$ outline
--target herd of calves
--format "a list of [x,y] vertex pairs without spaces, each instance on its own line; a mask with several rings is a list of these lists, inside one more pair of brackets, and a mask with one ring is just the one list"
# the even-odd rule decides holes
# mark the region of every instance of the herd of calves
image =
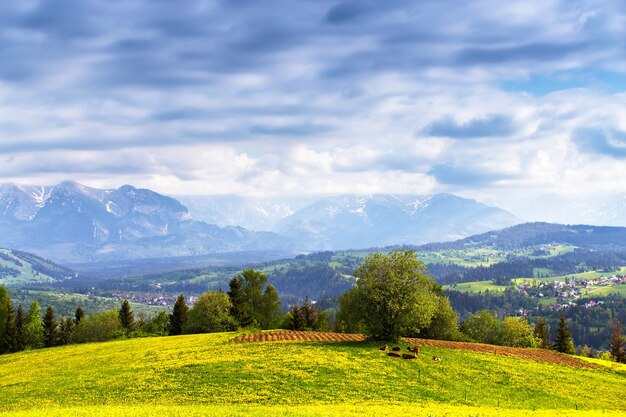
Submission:
[[[419,352],[419,348],[416,344],[415,346],[407,346],[407,350],[413,354],[405,354],[396,353],[402,350],[398,345],[391,348],[391,352],[387,353],[388,356],[406,359],[417,359]],[[386,344],[378,349],[384,351],[390,350]],[[432,356],[433,361],[440,361],[440,358],[437,356]]]

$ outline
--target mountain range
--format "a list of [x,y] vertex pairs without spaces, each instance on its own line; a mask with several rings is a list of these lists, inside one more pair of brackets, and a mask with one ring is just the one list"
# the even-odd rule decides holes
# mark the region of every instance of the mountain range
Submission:
[[382,194],[365,196],[353,195],[326,198],[312,204],[279,221],[273,231],[296,240],[309,242],[313,250],[325,250],[359,248],[453,240],[490,230],[498,229],[522,222],[509,212],[450,194],[438,194],[429,196],[411,195],[391,195]]
[[193,220],[186,207],[176,200],[145,189],[139,189],[128,185],[112,190],[100,190],[72,182],[64,182],[53,187],[5,185],[0,188],[0,246],[29,251],[62,262],[70,263],[107,259],[129,259],[200,255],[208,253],[244,250],[272,249],[289,247],[290,241],[274,233],[249,231],[241,227],[229,226],[224,228]]
[[[74,263],[106,260],[137,259],[201,255],[215,253],[268,250],[284,256],[311,251],[356,248],[453,240],[519,223],[519,219],[503,210],[449,194],[439,194],[428,196],[404,195],[349,195],[325,198],[307,205],[301,201],[290,204],[230,197],[205,199],[205,213],[197,216],[178,200],[149,190],[126,185],[117,189],[101,190],[70,181],[51,187],[43,187],[8,184],[0,187],[0,246],[29,251],[59,262]],[[231,223],[239,221],[258,226],[265,231],[256,231]],[[195,208],[200,206],[189,198],[185,202]],[[195,218],[200,218],[219,224],[212,224]]]

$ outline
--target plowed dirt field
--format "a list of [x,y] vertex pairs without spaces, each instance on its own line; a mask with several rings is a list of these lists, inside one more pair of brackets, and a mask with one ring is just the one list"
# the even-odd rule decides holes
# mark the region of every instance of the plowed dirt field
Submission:
[[[403,338],[403,341],[420,346],[473,351],[520,358],[528,360],[592,369],[597,367],[576,357],[555,352],[551,350],[515,348],[477,343],[457,342],[412,338]],[[253,342],[286,341],[310,341],[333,342],[359,342],[366,341],[367,337],[362,334],[353,334],[322,332],[296,331],[273,331],[253,334],[245,334],[231,340],[230,343]]]

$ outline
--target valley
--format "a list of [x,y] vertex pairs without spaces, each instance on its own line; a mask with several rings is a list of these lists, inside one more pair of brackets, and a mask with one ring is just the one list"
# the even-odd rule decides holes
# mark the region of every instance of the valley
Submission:
[[[481,309],[492,309],[503,315],[522,315],[533,319],[542,314],[549,314],[554,324],[558,312],[565,308],[573,314],[580,309],[603,312],[599,315],[626,313],[622,297],[626,292],[622,277],[626,274],[626,250],[622,242],[626,229],[583,226],[564,226],[542,223],[530,223],[453,242],[428,244],[411,247],[450,297],[454,307],[462,318]],[[101,262],[81,265],[78,273],[69,270],[63,279],[35,279],[31,276],[7,279],[6,283],[14,289],[16,300],[25,304],[37,299],[43,306],[49,304],[68,315],[78,302],[94,311],[103,311],[127,298],[148,317],[172,306],[178,294],[183,293],[192,300],[207,290],[227,290],[229,280],[243,269],[252,267],[266,273],[270,282],[280,293],[283,309],[302,302],[307,297],[329,312],[332,318],[336,310],[339,296],[356,284],[353,273],[367,255],[379,251],[388,252],[392,247],[355,250],[315,252],[276,260],[272,258],[281,254],[277,252],[247,252],[189,257]],[[579,342],[601,350],[607,336],[599,318],[586,318],[575,327]],[[590,334],[583,328],[593,322],[594,333]]]

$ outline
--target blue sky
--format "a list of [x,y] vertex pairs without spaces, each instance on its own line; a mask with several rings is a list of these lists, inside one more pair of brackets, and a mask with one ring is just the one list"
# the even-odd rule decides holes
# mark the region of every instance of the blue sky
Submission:
[[321,0],[193,1],[26,0],[4,4],[0,11],[0,173],[3,182],[52,184],[69,178],[92,186],[113,187],[128,183],[170,194],[236,194],[262,196],[392,192],[397,193],[452,192],[510,208],[522,201],[553,194],[564,198],[603,197],[626,192],[626,62],[625,58],[626,8],[621,2],[545,1],[541,2],[495,1],[325,1]]

